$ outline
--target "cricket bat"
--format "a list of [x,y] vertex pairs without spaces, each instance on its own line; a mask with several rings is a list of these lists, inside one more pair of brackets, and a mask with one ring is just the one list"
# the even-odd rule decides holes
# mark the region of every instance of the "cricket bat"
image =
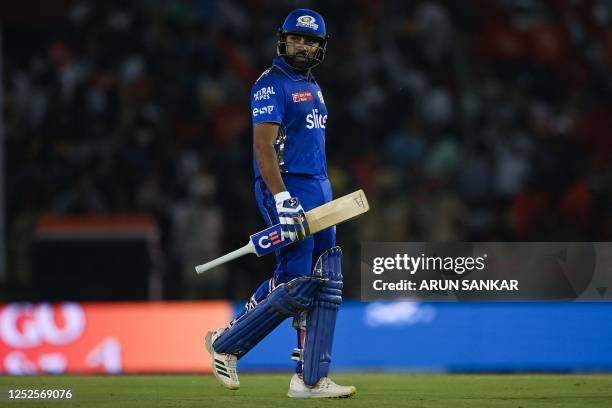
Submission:
[[[368,211],[369,207],[367,199],[363,190],[359,190],[313,209],[305,213],[306,220],[308,225],[307,237],[327,228],[334,226],[358,216]],[[201,274],[206,271],[237,258],[250,253],[256,254],[259,257],[273,252],[292,243],[292,240],[281,240],[281,224],[277,224],[250,236],[249,242],[244,246],[232,252],[213,260],[195,267],[197,274]]]

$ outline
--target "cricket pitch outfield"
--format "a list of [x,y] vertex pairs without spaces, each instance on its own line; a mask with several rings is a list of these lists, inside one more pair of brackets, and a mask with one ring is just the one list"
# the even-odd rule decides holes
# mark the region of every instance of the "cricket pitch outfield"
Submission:
[[[469,408],[596,407],[612,407],[612,375],[554,375],[550,374],[508,375],[473,375],[455,374],[443,375],[399,374],[368,374],[346,373],[333,375],[332,379],[341,384],[353,384],[359,389],[355,397],[348,399],[320,400],[296,400],[285,397],[290,378],[288,374],[241,374],[241,390],[231,392],[221,387],[212,375],[160,375],[76,376],[46,376],[22,377],[0,376],[0,406],[20,408],[27,407],[110,407],[114,408],[131,407],[247,407],[251,408],[264,407],[369,407]],[[8,389],[71,389],[75,399],[70,402],[50,402],[19,400],[11,402],[7,399]]]

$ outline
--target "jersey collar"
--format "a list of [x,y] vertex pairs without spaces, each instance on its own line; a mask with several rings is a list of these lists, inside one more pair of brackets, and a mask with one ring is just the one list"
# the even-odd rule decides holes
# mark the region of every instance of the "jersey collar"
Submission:
[[298,81],[303,80],[311,82],[315,81],[314,75],[310,72],[307,78],[303,76],[296,70],[285,62],[285,61],[280,58],[273,58],[273,66],[275,66],[283,72],[287,76],[294,81]]

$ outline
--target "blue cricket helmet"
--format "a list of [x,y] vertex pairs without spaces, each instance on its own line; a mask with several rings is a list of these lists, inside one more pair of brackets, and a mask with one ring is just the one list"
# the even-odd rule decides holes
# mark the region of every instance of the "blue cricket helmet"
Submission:
[[322,40],[327,40],[328,36],[327,36],[325,23],[322,16],[315,11],[307,9],[296,9],[287,16],[280,30],[281,34],[300,34],[318,38]]
[[[296,9],[289,13],[283,24],[278,30],[278,55],[295,68],[300,70],[304,70],[312,68],[322,62],[325,56],[327,43],[329,36],[326,31],[326,27],[324,19],[318,12],[308,9]],[[314,52],[307,55],[307,61],[303,63],[297,62],[294,55],[288,54],[286,44],[286,36],[289,34],[301,35],[315,38],[319,41],[319,45]]]

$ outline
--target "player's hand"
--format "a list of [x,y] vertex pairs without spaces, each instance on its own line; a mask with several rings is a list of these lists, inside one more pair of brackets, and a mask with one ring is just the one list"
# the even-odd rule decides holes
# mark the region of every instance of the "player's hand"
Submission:
[[307,225],[305,214],[303,209],[297,197],[291,197],[288,191],[284,191],[275,195],[276,207],[280,223],[281,223],[282,239],[288,239],[292,241],[302,240],[306,237]]

